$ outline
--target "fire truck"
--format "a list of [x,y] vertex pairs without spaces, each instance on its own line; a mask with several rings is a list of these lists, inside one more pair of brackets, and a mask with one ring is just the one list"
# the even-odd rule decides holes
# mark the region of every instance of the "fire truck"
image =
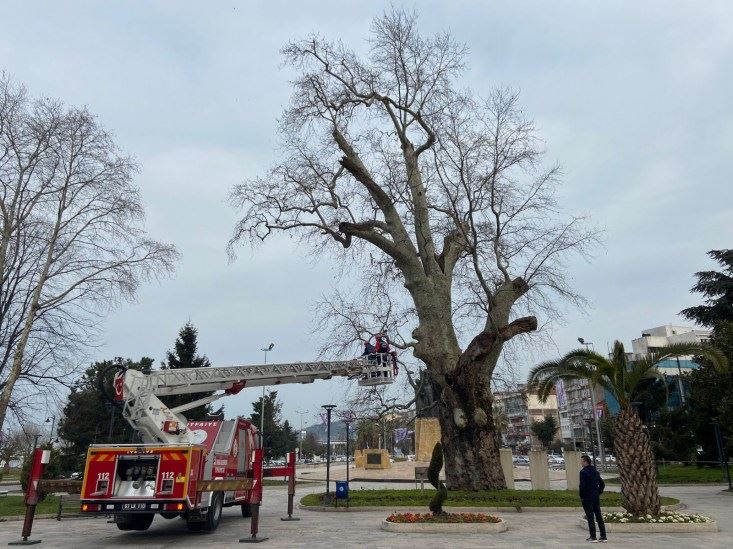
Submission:
[[[122,406],[122,415],[140,435],[141,444],[92,445],[88,450],[80,498],[82,514],[111,514],[119,530],[147,530],[157,514],[167,519],[182,517],[191,531],[213,531],[220,522],[223,507],[240,506],[243,517],[252,517],[252,531],[256,533],[256,523],[262,498],[262,479],[268,476],[287,476],[289,483],[288,515],[292,515],[292,501],[295,483],[295,453],[289,453],[285,467],[265,467],[260,433],[255,425],[243,418],[227,420],[187,421],[184,412],[247,388],[296,383],[307,383],[339,377],[357,379],[360,386],[375,386],[393,383],[396,371],[389,356],[370,356],[345,361],[327,361],[228,367],[211,367],[160,370],[145,373],[130,369],[121,369],[114,377],[114,399]],[[213,394],[178,407],[168,408],[158,397],[209,392]]]

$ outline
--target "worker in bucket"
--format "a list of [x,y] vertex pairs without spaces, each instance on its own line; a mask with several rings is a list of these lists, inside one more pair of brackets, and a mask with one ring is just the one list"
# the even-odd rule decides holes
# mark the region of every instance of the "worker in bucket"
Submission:
[[388,360],[385,355],[390,355],[393,368],[393,375],[396,376],[398,371],[397,363],[396,352],[391,349],[389,339],[385,332],[376,334],[376,352],[380,358],[380,362],[382,360],[386,363]]

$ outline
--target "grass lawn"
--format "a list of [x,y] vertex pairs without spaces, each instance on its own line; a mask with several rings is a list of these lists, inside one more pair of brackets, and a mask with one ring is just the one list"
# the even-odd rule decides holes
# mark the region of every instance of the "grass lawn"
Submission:
[[[287,487],[288,483],[280,479],[271,478],[263,479],[263,487],[272,486],[278,486]],[[296,486],[299,486],[317,483],[319,481],[300,480],[296,480]]]
[[[700,483],[705,484],[720,483],[724,482],[723,474],[721,468],[715,468],[705,467],[699,468],[694,465],[685,466],[681,465],[664,465],[659,467],[658,476],[658,480],[659,484],[693,484]],[[614,484],[619,484],[618,476],[605,481]]]
[[[25,514],[24,496],[13,495],[9,495],[4,497],[0,497],[0,518],[7,516],[20,516]],[[36,514],[52,514],[58,512],[58,497],[52,496],[47,496],[44,501],[40,502],[36,509]]]
[[[445,507],[580,507],[580,502],[576,491],[545,490],[505,490],[501,491],[450,491]],[[423,506],[427,507],[435,491],[429,490],[387,489],[383,490],[351,490],[350,495],[350,506],[373,506],[390,508],[403,506],[416,507]],[[620,493],[606,492],[601,497],[601,506],[621,507]],[[307,506],[321,506],[324,493],[307,495],[301,499],[301,504]],[[664,506],[679,502],[673,498],[662,498]]]

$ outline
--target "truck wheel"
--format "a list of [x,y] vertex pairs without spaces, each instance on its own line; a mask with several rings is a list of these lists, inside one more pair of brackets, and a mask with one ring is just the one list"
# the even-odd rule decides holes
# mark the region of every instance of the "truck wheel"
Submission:
[[147,514],[124,515],[124,522],[116,522],[118,529],[124,531],[136,530],[141,531],[147,530],[151,525],[155,515],[151,513],[145,513]]
[[221,519],[223,508],[223,492],[217,492],[212,495],[211,504],[207,513],[205,522],[203,522],[203,529],[206,531],[213,531],[217,529]]
[[132,516],[132,521],[133,529],[141,531],[147,530],[151,525],[154,519],[154,514],[150,513],[151,514],[141,514]]
[[203,522],[193,522],[187,521],[187,527],[189,531],[194,532],[198,532],[202,531],[204,524]]
[[241,507],[242,517],[246,518],[250,518],[252,515],[252,504],[242,504]]

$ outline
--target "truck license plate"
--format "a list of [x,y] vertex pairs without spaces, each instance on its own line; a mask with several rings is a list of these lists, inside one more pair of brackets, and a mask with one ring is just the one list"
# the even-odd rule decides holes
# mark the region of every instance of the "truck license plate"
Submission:
[[122,505],[122,509],[125,510],[145,510],[146,508],[146,504],[144,503],[126,503]]

